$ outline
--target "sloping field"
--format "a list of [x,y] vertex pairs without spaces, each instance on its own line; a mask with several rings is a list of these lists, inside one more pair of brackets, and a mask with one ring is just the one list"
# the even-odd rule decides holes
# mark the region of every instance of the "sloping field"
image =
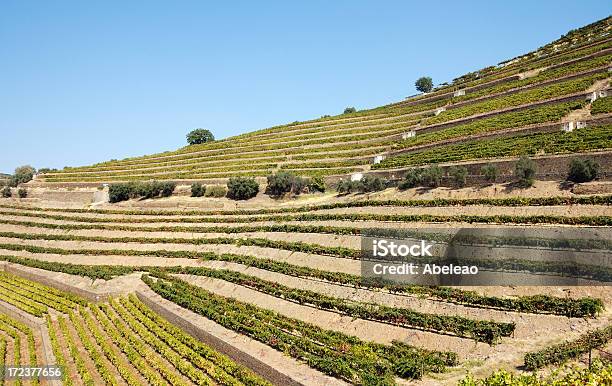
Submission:
[[74,295],[7,273],[0,273],[0,298],[2,302],[0,317],[0,352],[4,363],[15,365],[26,365],[34,367],[52,363],[63,368],[54,376],[65,384],[99,385],[104,384],[122,385],[161,384],[257,384],[264,385],[268,383],[248,370],[213,350],[166,321],[139,301],[135,296],[116,298],[104,303],[93,303]]
[[[500,65],[459,78],[452,85],[438,88],[430,93],[385,106],[349,114],[274,127],[206,144],[190,146],[174,151],[81,167],[69,168],[40,176],[38,181],[57,182],[101,182],[159,179],[196,179],[201,180],[225,178],[233,176],[264,176],[278,170],[290,170],[300,175],[337,175],[370,170],[375,155],[383,155],[387,159],[374,167],[379,170],[440,162],[466,161],[501,156],[584,153],[608,150],[612,147],[609,125],[612,121],[605,103],[597,102],[592,110],[588,98],[594,92],[605,91],[609,88],[612,47],[609,33],[611,19],[607,18],[577,31],[534,52]],[[587,129],[561,135],[561,122],[570,119],[572,112],[584,109],[578,120],[586,122]],[[424,146],[431,153],[447,156],[414,158],[402,154],[420,151]],[[470,151],[480,138],[490,138],[497,146],[483,144]],[[406,137],[412,131],[414,136]]]
[[[565,287],[516,287],[496,294],[495,287],[474,290],[445,287],[387,287],[365,282],[360,278],[359,237],[365,228],[399,228],[411,231],[434,226],[442,235],[446,229],[477,226],[518,228],[531,227],[530,234],[549,239],[554,232],[551,226],[561,224],[579,225],[584,236],[609,232],[611,223],[610,196],[565,198],[497,199],[414,201],[363,201],[302,207],[229,211],[184,210],[66,209],[3,205],[0,211],[0,258],[13,264],[105,279],[136,272],[149,272],[136,284],[123,287],[126,294],[141,285],[187,312],[203,318],[308,365],[318,373],[344,382],[370,384],[379,378],[391,383],[423,378],[422,383],[432,382],[431,377],[450,385],[463,376],[467,363],[474,373],[485,375],[498,366],[520,367],[526,353],[610,323],[608,287],[574,287],[568,295]],[[133,331],[122,336],[127,340],[133,334],[143,334],[126,320],[133,298],[119,299],[98,307],[90,306],[63,318],[51,318],[52,325],[72,322],[75,330],[79,323],[98,323],[100,332],[120,334],[112,328],[113,318],[122,318]],[[20,298],[19,293],[0,285],[2,299],[42,318],[48,308]],[[187,371],[169,366],[168,370],[187,383],[194,381]],[[90,372],[103,376],[104,371],[92,365]],[[115,367],[100,359],[109,371]],[[525,264],[531,257],[524,253]]]
[[[244,204],[215,197],[175,197],[89,205],[30,197],[0,199],[0,355],[8,365],[59,365],[65,370],[60,377],[63,384],[94,385],[265,385],[407,385],[456,385],[468,372],[481,379],[499,369],[551,371],[567,360],[579,363],[612,348],[612,287],[597,284],[612,281],[609,259],[612,249],[612,197],[609,190],[610,163],[601,164],[601,181],[580,185],[576,191],[551,181],[528,190],[509,185],[493,184],[466,192],[459,189],[423,193],[416,189],[411,197],[393,188],[370,195],[313,194],[300,200],[253,199]],[[612,149],[612,104],[608,91],[612,56],[611,17],[569,33],[556,41],[524,56],[466,75],[431,92],[370,110],[269,128],[202,145],[190,146],[174,151],[46,173],[30,184],[40,189],[62,183],[84,184],[134,180],[208,180],[240,175],[266,176],[272,171],[289,170],[301,175],[343,175],[357,171],[387,173],[425,165],[513,160],[520,155],[551,157],[553,165],[565,156],[609,154]],[[375,232],[431,241],[439,251],[459,234],[472,253],[470,260],[507,285],[470,287],[457,285],[401,285],[362,277],[362,238]],[[576,377],[597,377],[599,383],[612,382],[611,367],[599,362]],[[560,279],[560,286],[523,286],[532,271],[543,279]],[[488,238],[461,234],[476,228],[494,233]],[[20,380],[8,383],[57,384],[49,380]],[[561,131],[564,122],[577,123],[572,131]],[[570,251],[573,261],[562,260],[560,251]],[[374,155],[387,156],[380,164],[372,165]]]

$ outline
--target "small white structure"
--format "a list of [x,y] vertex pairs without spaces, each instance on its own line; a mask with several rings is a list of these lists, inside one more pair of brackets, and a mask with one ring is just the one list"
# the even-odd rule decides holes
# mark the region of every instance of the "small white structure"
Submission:
[[570,122],[566,122],[562,123],[562,131],[567,132],[571,132],[574,130],[575,126],[575,122],[571,121]]
[[100,190],[97,190],[93,193],[92,204],[107,203],[109,202],[109,192],[107,188],[106,187]]
[[408,132],[402,134],[402,140],[406,140],[406,139],[415,137],[416,135],[416,130],[412,130]]
[[609,95],[608,94],[607,90],[598,90],[600,91],[595,91],[590,94],[586,97],[587,101],[593,102],[598,99],[601,98],[607,97]]
[[587,122],[583,121],[580,121],[576,122],[576,128],[579,129],[586,128],[587,126]]
[[445,111],[446,111],[446,107],[440,107],[436,109],[434,115],[436,116]]
[[363,173],[353,173],[351,176],[351,181],[361,181],[363,177]]
[[589,94],[585,98],[587,102],[592,102],[596,100],[597,98],[597,92],[593,92]]
[[458,90],[453,93],[453,97],[457,97],[465,95],[465,90],[461,89],[463,90]]
[[373,160],[373,164],[377,164],[381,162],[381,161],[385,159],[385,156],[383,155],[376,155]]

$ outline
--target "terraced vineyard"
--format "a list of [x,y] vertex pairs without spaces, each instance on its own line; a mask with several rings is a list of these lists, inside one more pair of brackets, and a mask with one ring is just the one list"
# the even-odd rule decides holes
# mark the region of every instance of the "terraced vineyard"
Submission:
[[[289,170],[300,175],[344,175],[352,172],[369,170],[376,155],[384,155],[389,161],[375,166],[380,169],[406,165],[402,160],[394,160],[399,153],[417,151],[425,144],[434,152],[449,142],[469,142],[483,137],[527,135],[538,141],[537,132],[561,132],[561,120],[577,109],[586,110],[582,118],[589,126],[601,124],[601,120],[590,124],[590,105],[585,98],[593,92],[608,89],[612,48],[609,36],[610,18],[587,27],[574,37],[571,44],[563,39],[554,43],[556,50],[551,52],[544,48],[515,60],[512,64],[481,72],[478,80],[458,80],[451,86],[440,88],[426,95],[381,107],[338,116],[274,127],[206,144],[190,146],[171,152],[102,163],[93,166],[69,168],[40,175],[38,180],[47,182],[98,183],[117,181],[159,179],[188,180],[216,180],[236,176],[264,176],[280,169]],[[609,139],[603,138],[573,152],[586,153],[611,149]],[[609,122],[608,112],[603,106],[604,100],[595,102],[593,114]],[[488,156],[478,151],[461,157],[468,161]],[[564,153],[563,149],[558,151],[546,149],[546,154]],[[403,136],[412,131],[416,135],[402,141]],[[442,160],[424,160],[428,162],[447,162]]]
[[[5,363],[13,365],[29,365],[35,367],[51,363],[62,367],[61,379],[64,384],[166,384],[269,384],[265,381],[166,321],[138,300],[134,295],[112,299],[108,302],[92,303],[76,296],[8,273],[1,273],[0,278],[1,293],[0,299],[7,304],[0,315],[0,326],[2,333],[0,348]],[[24,324],[9,315],[10,313],[29,322]],[[38,379],[27,379],[33,383],[38,383]]]
[[[538,348],[538,334],[556,327],[547,342],[570,334],[570,328],[580,330],[606,324],[609,318],[601,315],[611,297],[606,287],[565,297],[557,288],[499,295],[457,288],[409,286],[397,287],[365,282],[360,276],[359,235],[365,228],[403,228],[409,231],[432,222],[447,227],[465,226],[465,221],[518,227],[527,223],[553,224],[576,223],[610,226],[610,196],[567,198],[361,201],[301,207],[225,211],[213,210],[76,209],[44,208],[4,205],[1,210],[0,258],[13,265],[113,281],[126,277],[149,289],[144,292],[181,306],[184,312],[200,316],[280,353],[283,365],[291,375],[301,360],[320,373],[345,382],[371,384],[374,379],[391,383],[404,379],[428,377],[436,373],[453,380],[458,375],[461,363],[496,356],[500,350],[512,353],[513,361],[522,361],[523,350],[510,349],[515,345]],[[56,331],[62,331],[62,323],[86,324],[97,319],[100,331],[116,339],[116,348],[123,351],[121,337],[130,340],[130,334],[108,327],[119,324],[111,316],[120,318],[147,343],[149,339],[125,318],[135,298],[127,294],[138,285],[128,285],[125,296],[100,307],[78,301],[52,297],[43,306],[37,300],[21,299],[28,291],[1,285],[3,300],[39,318],[48,316]],[[190,370],[175,368],[183,381],[199,383]],[[475,215],[485,205],[495,209],[497,216]],[[130,371],[117,367],[117,371],[153,378],[143,370]],[[103,368],[97,369],[99,377],[109,377]],[[129,358],[138,357],[131,351],[123,353]],[[547,228],[533,228],[545,236]],[[131,275],[138,272],[148,272],[144,277]],[[55,319],[55,311],[65,314]],[[152,350],[164,353],[161,347]]]
[[[21,187],[29,189],[27,198],[0,198],[0,353],[6,365],[61,365],[63,384],[308,385],[477,384],[476,378],[518,379],[517,372],[527,369],[546,374],[567,361],[580,365],[590,353],[602,359],[589,369],[580,368],[566,375],[609,382],[612,370],[601,352],[611,351],[612,293],[612,270],[606,263],[612,249],[612,197],[610,189],[612,134],[609,95],[612,17],[570,33],[533,53],[463,76],[426,94],[369,110],[278,126],[169,152],[44,173]],[[364,239],[374,234],[425,240],[441,250],[453,240],[473,248],[468,260],[508,285],[468,286],[449,281],[447,285],[405,285],[364,277]],[[306,176],[326,176],[327,192],[303,192],[300,197],[265,198],[263,186],[257,196],[241,203],[225,197],[185,197],[192,180],[221,185],[231,176],[264,176],[283,170]],[[468,165],[471,186],[397,189],[395,183],[403,173],[438,164],[447,167]],[[102,184],[153,179],[177,181],[172,197],[128,200],[118,204],[92,198],[108,192]],[[390,177],[389,186],[375,193],[338,195],[334,190],[337,180],[357,171]],[[599,161],[598,181],[582,183],[565,182],[570,158]],[[533,187],[525,188],[509,183],[519,156],[529,155],[541,168]],[[482,182],[482,163],[500,165],[501,180]],[[560,280],[560,286],[523,285],[534,271],[538,278]],[[48,379],[5,382],[53,384]],[[438,262],[421,256],[418,263]],[[495,255],[498,247],[511,257]],[[374,155],[386,156],[373,166]]]

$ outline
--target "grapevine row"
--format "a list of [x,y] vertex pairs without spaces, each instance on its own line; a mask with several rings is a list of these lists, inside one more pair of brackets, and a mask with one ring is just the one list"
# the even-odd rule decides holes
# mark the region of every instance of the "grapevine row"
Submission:
[[[426,296],[448,302],[474,307],[499,309],[517,312],[538,313],[547,313],[572,317],[596,316],[604,307],[601,299],[585,297],[579,299],[559,298],[546,295],[523,296],[512,298],[505,298],[482,295],[475,292],[446,287],[408,286],[401,286],[379,281],[364,281],[361,276],[338,272],[330,272],[308,267],[295,265],[285,262],[251,256],[228,254],[218,254],[205,252],[113,250],[85,250],[47,249],[38,247],[25,249],[34,252],[68,254],[142,256],[154,256],[178,258],[196,258],[208,261],[224,261],[246,265],[290,276],[318,280],[351,287],[370,289],[383,289],[392,293],[421,296]],[[96,266],[77,264],[49,262],[13,256],[0,256],[0,260],[48,270],[95,278],[109,279],[113,277],[135,272],[149,271],[198,275],[200,268],[175,266],[162,268],[149,266]]]

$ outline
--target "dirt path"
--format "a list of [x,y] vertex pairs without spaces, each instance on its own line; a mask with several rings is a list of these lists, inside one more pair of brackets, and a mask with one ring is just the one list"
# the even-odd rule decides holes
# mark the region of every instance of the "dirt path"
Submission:
[[[69,235],[89,237],[124,238],[141,239],[135,243],[131,242],[123,244],[125,249],[132,249],[144,243],[155,245],[158,249],[178,248],[182,245],[189,250],[196,247],[200,240],[212,239],[217,237],[241,240],[252,238],[257,238],[289,243],[302,242],[320,246],[349,248],[357,251],[361,249],[361,236],[278,232],[274,233],[257,232],[228,234],[219,233],[197,234],[182,232],[138,232],[93,230],[70,231],[7,225],[0,225],[0,231],[21,234],[34,234],[48,237],[49,242],[54,242],[53,237],[57,235]],[[464,255],[468,253],[472,256],[480,256],[484,258],[506,258],[511,255],[519,255],[522,259],[539,261],[546,260],[551,261],[558,258],[559,251],[545,248],[538,248],[528,247],[522,248],[510,246],[506,247],[499,246],[493,249],[488,246],[465,246]],[[577,262],[588,264],[606,264],[607,250],[582,251],[575,257]],[[433,242],[432,253],[436,256],[444,256],[448,244]],[[256,253],[269,253],[267,248],[257,248]],[[103,241],[92,241],[98,244],[109,244]],[[170,242],[176,240],[185,240],[185,243]],[[502,234],[501,235],[518,237],[521,235]],[[273,250],[287,250],[283,248],[269,248]],[[600,235],[594,234],[593,237],[602,239]],[[567,235],[559,234],[559,238],[567,237]],[[210,244],[220,247],[226,244]],[[9,240],[25,240],[17,238]],[[154,238],[160,238],[165,240],[158,240]]]
[[5,332],[4,331],[0,331],[0,336],[5,340],[6,340],[7,345],[6,350],[6,355],[4,359],[4,363],[8,364],[6,365],[11,365],[15,364],[14,361],[14,341],[12,337]]
[[73,230],[51,229],[26,226],[6,225],[0,223],[0,232],[9,232],[25,234],[52,235],[68,235],[92,237],[127,237],[152,238],[172,238],[189,240],[200,239],[225,238],[239,239],[248,238],[263,238],[278,241],[297,242],[312,243],[331,247],[340,246],[359,250],[361,241],[360,236],[307,233],[264,232],[232,233],[204,233],[182,232],[156,232],[134,231],[125,230],[119,231],[93,229],[89,230]]
[[[52,254],[33,253],[22,251],[6,251],[0,249],[4,255],[10,255],[52,262],[92,265],[106,265],[131,266],[199,266],[199,261],[195,259],[167,258],[162,258],[151,256],[130,256],[110,255],[92,256],[73,254],[64,255]],[[85,281],[91,284],[92,280],[86,278]]]
[[[163,246],[156,244],[132,243],[104,243],[65,241],[26,240],[0,237],[0,243],[36,246],[52,248],[77,249],[90,249],[107,250],[109,255],[113,255],[113,250],[120,250],[157,251],[161,250],[172,251],[201,252],[212,252],[218,254],[225,253],[266,258],[324,270],[360,274],[360,262],[355,260],[297,252],[268,248],[245,246],[223,245],[198,245],[164,244]],[[139,256],[140,265],[150,265],[154,260],[148,256]],[[170,265],[178,265],[180,260],[176,258],[167,258]],[[15,254],[21,251],[2,251],[6,254]],[[86,261],[80,258],[75,261]]]
[[[236,201],[225,198],[196,198],[180,195],[160,199],[130,200],[114,204],[96,205],[101,209],[109,209],[142,210],[153,209],[157,211],[184,209],[197,209],[201,210],[220,209],[230,210],[241,209],[254,209],[296,207],[318,203],[323,204],[358,201],[367,199],[374,200],[387,200],[391,199],[406,200],[428,200],[442,198],[464,199],[469,198],[545,197],[569,197],[576,196],[571,189],[564,188],[561,181],[536,181],[533,187],[524,189],[518,189],[506,183],[502,184],[491,184],[461,188],[440,187],[431,189],[427,188],[414,188],[401,191],[391,188],[379,192],[338,196],[333,192],[329,191],[323,194],[302,195],[295,198],[273,199],[261,193],[254,198],[246,201]],[[58,202],[37,201],[27,200],[18,202],[9,200],[2,203],[32,207],[45,207],[60,210],[64,208],[75,208],[74,203]],[[596,181],[577,185],[580,187],[603,186],[609,183]],[[43,192],[46,188],[31,188]],[[87,208],[87,205],[81,204],[80,208]]]
[[[530,237],[557,238],[564,232],[571,230],[574,236],[587,239],[594,238],[606,238],[611,231],[606,227],[572,226],[549,224],[486,224],[459,222],[450,223],[406,222],[391,221],[383,222],[370,220],[360,221],[336,220],[326,221],[289,221],[281,223],[289,225],[319,226],[361,229],[397,229],[431,231],[442,233],[455,233],[458,229],[470,228],[487,229],[497,234],[508,232],[529,233]],[[241,223],[234,224],[226,223],[174,223],[111,223],[97,224],[101,227],[108,225],[119,226],[126,229],[126,232],[139,232],[136,228],[149,228],[154,229],[163,228],[171,234],[176,234],[177,229],[185,228],[189,231],[179,231],[203,238],[208,233],[205,228],[218,227],[233,229],[255,224]],[[35,224],[84,225],[77,222],[58,220],[36,219],[20,216],[3,216],[3,219]],[[256,226],[265,226],[278,225],[278,223],[267,221],[255,223]],[[0,218],[0,226],[13,226],[8,224],[2,224]],[[272,234],[282,232],[268,232],[266,237]],[[148,231],[144,233],[151,235],[153,231]],[[229,233],[223,235],[229,238]],[[291,232],[292,236],[298,232]],[[315,235],[313,232],[308,235]]]
[[538,206],[505,207],[495,206],[484,206],[442,207],[433,207],[429,208],[415,207],[394,207],[386,208],[374,207],[352,208],[342,208],[325,210],[310,212],[315,214],[334,213],[352,214],[356,213],[379,214],[416,215],[422,214],[443,216],[462,215],[470,215],[489,216],[502,215],[519,216],[542,215],[551,215],[572,217],[585,216],[612,216],[612,207],[601,205],[544,206]]
[[[574,217],[579,216],[612,216],[612,207],[605,205],[520,206],[514,207],[478,205],[464,206],[418,207],[364,207],[340,208],[321,210],[308,210],[307,214],[326,214],[337,213],[348,214],[365,213],[370,214],[437,215],[441,216],[462,215],[478,215],[483,216],[506,215],[520,216],[539,215],[550,215]],[[266,215],[212,215],[202,216],[129,214],[131,215],[113,214],[83,213],[73,213],[58,211],[48,211],[43,213],[35,211],[3,208],[2,211],[8,212],[18,217],[21,213],[30,215],[22,217],[28,217],[32,219],[44,219],[44,215],[60,215],[65,217],[65,221],[74,221],[78,219],[86,219],[99,220],[103,219],[107,222],[120,219],[132,219],[138,221],[149,220],[150,224],[162,222],[166,219],[187,219],[191,221],[201,219],[218,219],[220,223],[224,223],[223,219],[233,219],[240,218],[246,220],[253,218],[281,215],[291,217],[300,215],[303,213],[282,213]]]

